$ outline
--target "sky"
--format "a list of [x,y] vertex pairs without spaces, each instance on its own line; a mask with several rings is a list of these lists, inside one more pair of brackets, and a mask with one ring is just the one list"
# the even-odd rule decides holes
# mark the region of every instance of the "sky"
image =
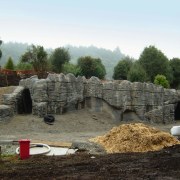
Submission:
[[82,46],[89,46],[93,45],[102,48],[113,50],[117,47],[119,47],[122,53],[134,58],[138,59],[144,48],[150,45],[153,45],[160,50],[170,59],[174,57],[180,57],[180,0],[27,0],[0,0],[0,38],[5,42],[19,42],[44,46],[46,48],[55,48],[67,45]]

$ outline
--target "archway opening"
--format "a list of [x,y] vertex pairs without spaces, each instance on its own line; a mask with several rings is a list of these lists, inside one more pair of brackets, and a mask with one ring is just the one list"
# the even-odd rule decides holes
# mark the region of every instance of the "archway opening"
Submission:
[[121,115],[121,120],[126,121],[140,121],[141,120],[136,113],[137,112],[131,111],[133,110],[128,110],[128,109],[124,111]]
[[180,102],[178,102],[176,107],[175,110],[175,120],[180,120]]
[[18,114],[28,114],[32,113],[32,101],[29,89],[24,89],[22,92],[21,96],[18,100],[17,107]]

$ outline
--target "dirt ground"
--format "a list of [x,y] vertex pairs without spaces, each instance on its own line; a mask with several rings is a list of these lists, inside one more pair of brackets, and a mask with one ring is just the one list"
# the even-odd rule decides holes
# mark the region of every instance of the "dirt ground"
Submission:
[[69,142],[76,141],[85,141],[94,136],[103,134],[110,130],[115,124],[112,119],[110,115],[103,112],[98,113],[94,113],[84,109],[82,110],[69,112],[65,114],[61,115],[55,115],[55,122],[51,125],[46,124],[43,119],[36,116],[31,115],[18,115],[14,116],[11,120],[4,122],[0,122],[0,139],[19,139],[24,138],[40,140],[59,141],[65,141]]
[[[33,115],[17,115],[12,118],[8,121],[0,122],[0,140],[17,140],[22,139],[41,140],[65,142],[87,142],[91,138],[95,137],[99,135],[103,135],[109,131],[113,127],[122,124],[131,122],[120,122],[118,123],[113,121],[111,115],[105,112],[92,112],[86,109],[81,109],[83,110],[74,111],[66,113],[62,115],[55,115],[55,122],[51,125],[46,124],[43,119]],[[150,125],[158,128],[165,131],[170,132],[170,128],[174,125],[180,125],[179,121],[173,124],[162,125],[150,124]],[[132,122],[137,122],[136,120]]]
[[110,154],[104,155],[93,155],[85,153],[78,153],[74,155],[62,156],[56,156],[48,157],[44,158],[44,156],[33,156],[26,160],[19,160],[17,156],[7,157],[0,161],[0,179],[66,179],[127,179],[136,180],[134,179],[143,180],[149,179],[166,180],[178,180],[180,177],[180,145],[177,145],[170,148],[167,148],[157,152],[139,153]]
[[[4,156],[3,155],[0,161],[0,179],[95,179],[168,179],[180,179],[180,146],[176,144],[176,146],[162,150],[157,152],[139,153],[109,154],[103,153],[97,155],[97,151],[80,151],[73,155],[59,156],[31,156],[30,159],[24,160],[20,160],[18,155]],[[88,142],[88,139],[100,135],[107,133],[112,127],[118,125],[111,118],[109,114],[103,113],[94,113],[84,109],[83,110],[71,112],[63,115],[56,115],[54,125],[49,125],[43,122],[43,118],[38,118],[37,116],[29,115],[18,115],[14,117],[9,121],[0,123],[0,140],[6,139],[17,140],[21,138],[27,138],[31,139],[65,142]],[[168,132],[172,126],[172,125],[154,125]],[[7,145],[9,148],[14,146]],[[10,149],[14,151],[16,149]]]
[[[72,142],[74,147],[78,147],[79,151],[75,155],[58,156],[32,156],[26,160],[20,160],[18,155],[15,154],[16,145],[9,144],[5,145],[0,143],[3,154],[0,160],[0,179],[134,179],[163,179],[167,180],[174,179],[180,179],[180,145],[178,145],[155,152],[141,153],[107,154],[103,150],[103,149],[95,144],[90,143],[88,139],[107,133],[112,127],[125,123],[131,123],[129,122],[114,122],[109,114],[104,112],[95,113],[86,109],[70,112],[62,115],[55,115],[55,122],[51,125],[46,124],[43,119],[32,115],[17,115],[8,121],[0,122],[0,140],[18,140],[24,138],[38,141],[45,140],[43,141]],[[180,121],[173,124],[164,125],[148,124],[170,133],[170,128],[174,125],[180,125]]]

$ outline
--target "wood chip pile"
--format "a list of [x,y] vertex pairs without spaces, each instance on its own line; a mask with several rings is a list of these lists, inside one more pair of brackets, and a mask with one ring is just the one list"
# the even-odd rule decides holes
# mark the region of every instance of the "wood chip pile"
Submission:
[[171,146],[176,144],[180,144],[180,141],[179,141],[169,133],[161,131],[153,127],[148,126],[142,123],[131,123],[129,124],[124,124],[117,127],[112,128],[108,133],[103,136],[99,136],[89,140],[96,143],[97,143],[103,146],[108,153],[115,153],[134,152],[141,152],[156,151],[160,150],[165,147]]

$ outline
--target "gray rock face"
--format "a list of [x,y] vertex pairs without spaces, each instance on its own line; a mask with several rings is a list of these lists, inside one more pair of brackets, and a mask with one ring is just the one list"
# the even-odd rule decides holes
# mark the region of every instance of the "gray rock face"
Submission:
[[18,100],[21,96],[22,92],[24,89],[24,87],[20,86],[18,86],[14,91],[12,94],[5,94],[2,96],[3,100],[3,103],[4,105],[8,105],[14,113],[17,113],[17,102]]
[[47,113],[47,102],[39,102],[41,103],[34,102],[33,107],[33,111],[32,112],[34,115],[38,115],[40,117],[44,117]]
[[[20,95],[23,89],[29,89],[31,95],[32,103],[32,113],[41,117],[48,113],[55,114],[61,114],[67,111],[88,107],[96,111],[109,111],[112,115],[117,121],[121,121],[127,119],[127,117],[135,117],[141,120],[148,121],[156,123],[169,123],[174,121],[174,112],[175,106],[180,100],[180,92],[172,89],[165,89],[160,86],[157,86],[151,83],[140,83],[138,82],[132,83],[126,80],[122,81],[108,81],[102,82],[96,77],[92,77],[88,80],[84,77],[76,77],[72,74],[49,74],[47,79],[39,79],[35,76],[20,81],[20,85],[16,91],[12,94],[4,96],[4,104],[9,105],[16,113],[16,101]],[[123,114],[125,115],[123,118]]]
[[146,120],[147,120],[153,123],[158,123],[158,124],[162,123],[166,124],[164,123],[170,123],[174,122],[174,105],[172,104],[168,105],[160,106],[156,109],[152,109],[154,110],[145,113],[145,116]]
[[0,122],[3,121],[10,119],[9,118],[13,116],[13,111],[11,107],[6,105],[0,105]]

